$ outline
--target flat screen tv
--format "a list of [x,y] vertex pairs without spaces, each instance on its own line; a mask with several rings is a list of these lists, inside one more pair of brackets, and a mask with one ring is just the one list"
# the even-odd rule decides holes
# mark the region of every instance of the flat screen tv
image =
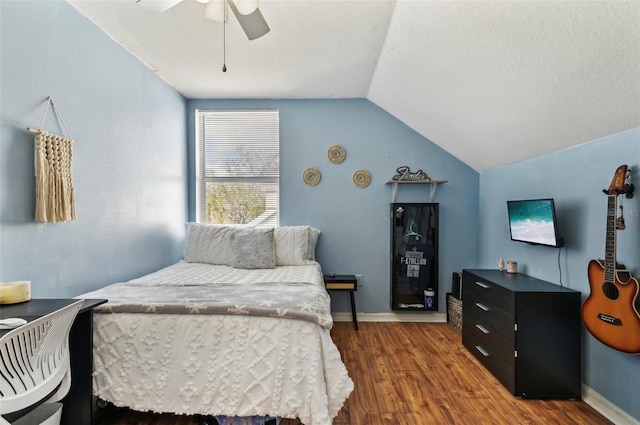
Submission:
[[549,246],[558,248],[563,246],[563,240],[558,234],[558,230],[554,202],[552,198],[546,199],[536,199],[507,201],[508,218],[511,240],[537,245]]

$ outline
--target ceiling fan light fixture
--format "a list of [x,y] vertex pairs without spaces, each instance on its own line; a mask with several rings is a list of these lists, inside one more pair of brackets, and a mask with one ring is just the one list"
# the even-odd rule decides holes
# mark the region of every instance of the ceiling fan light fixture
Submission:
[[206,4],[210,2],[210,0],[195,0],[198,2],[204,4]]
[[232,0],[234,3],[238,11],[242,15],[248,15],[252,13],[259,8],[259,0]]
[[242,15],[238,10],[233,0],[228,2],[228,7],[233,13],[249,40],[253,40],[263,36],[268,33],[270,29],[260,10],[256,9],[248,15]]
[[206,6],[205,11],[205,17],[211,20],[218,22],[224,22],[226,17],[226,11],[227,7],[226,0],[210,0]]

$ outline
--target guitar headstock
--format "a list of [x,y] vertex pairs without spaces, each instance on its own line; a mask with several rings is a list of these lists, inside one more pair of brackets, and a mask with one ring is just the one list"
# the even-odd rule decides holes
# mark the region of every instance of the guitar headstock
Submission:
[[617,195],[626,194],[626,198],[631,198],[633,195],[634,186],[629,183],[630,179],[630,173],[627,165],[622,165],[617,168],[608,190],[604,188],[603,192],[608,195]]

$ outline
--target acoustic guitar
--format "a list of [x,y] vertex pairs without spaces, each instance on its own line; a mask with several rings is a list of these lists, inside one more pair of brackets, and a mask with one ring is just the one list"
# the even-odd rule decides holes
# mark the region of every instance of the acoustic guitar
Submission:
[[616,218],[618,196],[624,194],[629,198],[633,196],[633,185],[624,182],[628,177],[627,165],[621,165],[616,171],[608,190],[603,190],[608,196],[606,228],[605,258],[590,260],[588,267],[588,276],[590,287],[590,294],[582,305],[581,312],[582,321],[589,332],[602,343],[614,349],[631,354],[640,354],[640,312],[638,311],[640,286],[640,282],[621,264],[616,262],[616,231],[624,228],[623,216]]

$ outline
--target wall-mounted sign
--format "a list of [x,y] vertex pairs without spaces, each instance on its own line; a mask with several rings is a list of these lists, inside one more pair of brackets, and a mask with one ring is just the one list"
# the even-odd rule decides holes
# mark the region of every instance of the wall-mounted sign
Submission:
[[408,166],[402,166],[397,168],[397,174],[393,178],[394,181],[417,181],[430,180],[426,173],[421,170],[415,171],[417,172],[412,172]]

